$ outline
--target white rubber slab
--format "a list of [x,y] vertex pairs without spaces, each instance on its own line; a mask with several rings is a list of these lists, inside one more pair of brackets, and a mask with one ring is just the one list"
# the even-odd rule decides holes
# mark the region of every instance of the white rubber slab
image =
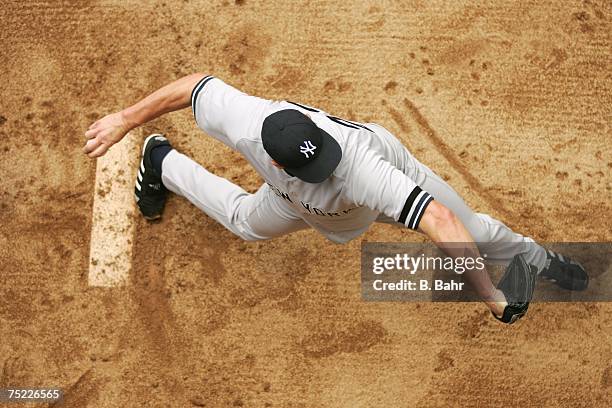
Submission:
[[132,261],[132,249],[134,230],[134,216],[136,209],[136,205],[134,197],[134,184],[140,152],[141,136],[139,132],[131,132],[122,141],[116,144],[102,157],[97,160],[90,247],[90,256],[88,281],[90,286],[112,287],[124,285],[128,279]]

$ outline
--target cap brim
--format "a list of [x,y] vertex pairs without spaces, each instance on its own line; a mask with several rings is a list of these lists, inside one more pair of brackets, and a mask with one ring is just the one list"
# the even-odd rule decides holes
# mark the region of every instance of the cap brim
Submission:
[[319,128],[322,138],[319,153],[316,158],[306,165],[298,168],[285,168],[289,173],[302,180],[309,183],[320,183],[324,181],[331,175],[338,165],[342,157],[342,149],[335,139],[325,131]]

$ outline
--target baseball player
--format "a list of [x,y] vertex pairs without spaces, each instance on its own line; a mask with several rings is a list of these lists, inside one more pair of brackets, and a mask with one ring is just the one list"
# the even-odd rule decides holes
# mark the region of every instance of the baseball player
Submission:
[[[307,228],[314,228],[334,243],[345,243],[361,235],[374,222],[389,223],[421,232],[437,244],[450,242],[465,243],[461,249],[444,249],[451,256],[476,255],[485,250],[489,258],[511,263],[517,254],[530,271],[518,270],[554,280],[565,289],[577,290],[586,288],[589,279],[581,266],[558,254],[546,250],[531,239],[511,231],[507,226],[485,214],[475,213],[447,183],[413,156],[386,128],[374,123],[359,123],[339,118],[318,109],[294,102],[269,100],[245,94],[215,77],[194,73],[163,87],[132,106],[104,117],[92,124],[86,132],[85,153],[92,158],[100,157],[131,130],[163,114],[191,106],[198,127],[245,157],[266,182],[253,195],[227,180],[211,173],[188,157],[172,148],[165,136],[156,133],[145,140],[135,187],[136,202],[145,218],[154,219],[161,217],[168,190],[185,197],[204,212],[241,238],[249,241],[269,239]],[[509,301],[508,294],[493,285],[485,270],[465,277],[497,318],[510,324],[527,310]]]

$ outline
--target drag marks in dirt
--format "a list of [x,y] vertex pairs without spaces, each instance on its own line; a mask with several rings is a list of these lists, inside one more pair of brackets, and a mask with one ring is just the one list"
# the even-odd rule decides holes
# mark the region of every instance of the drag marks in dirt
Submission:
[[[404,118],[404,115],[400,112],[389,106],[388,110],[392,118],[397,124],[402,132],[407,135],[411,133],[411,128],[408,124]],[[401,141],[412,153],[416,152],[409,142],[405,138]]]
[[612,388],[612,365],[610,366],[609,366],[603,371],[601,381],[601,386],[604,388]]
[[159,254],[174,252],[166,247],[172,244],[157,238],[164,235],[167,224],[152,222],[139,218],[134,225],[138,238],[134,243],[133,250],[132,269],[128,278],[127,289],[132,307],[130,324],[122,328],[120,334],[121,349],[126,350],[139,349],[138,353],[129,358],[121,358],[128,362],[124,368],[124,372],[145,378],[141,386],[148,390],[155,389],[176,395],[182,396],[185,390],[182,380],[187,371],[184,365],[191,358],[185,353],[189,348],[190,340],[185,333],[185,327],[180,323],[173,307],[173,289],[166,257]]
[[159,260],[150,261],[144,264],[144,270],[134,270],[132,280],[133,296],[138,306],[137,311],[141,316],[141,320],[149,334],[147,338],[156,349],[163,355],[169,344],[168,335],[168,331],[174,331],[175,325],[175,321],[172,309],[169,303],[169,292],[166,286],[165,273],[165,269]]
[[[494,209],[507,219],[513,219],[511,212],[502,205],[496,197],[494,197],[470,171],[460,158],[438,134],[432,127],[413,102],[404,97],[403,103],[412,120],[416,123],[421,131],[429,140],[433,146],[462,177],[473,191],[477,194],[493,209]],[[405,122],[401,113],[390,108],[389,111],[391,116],[401,129],[405,132],[410,129],[409,125]]]
[[[176,317],[171,304],[174,293],[173,278],[169,272],[169,255],[162,256],[158,254],[172,253],[179,257],[184,254],[172,247],[172,243],[159,239],[168,227],[165,223],[147,221],[140,217],[134,225],[139,234],[133,248],[133,266],[129,281],[129,289],[130,295],[136,307],[135,313],[147,334],[143,339],[155,353],[160,354],[165,363],[170,363],[171,357],[168,352],[172,338],[182,341]],[[189,250],[193,250],[189,244],[184,244]]]

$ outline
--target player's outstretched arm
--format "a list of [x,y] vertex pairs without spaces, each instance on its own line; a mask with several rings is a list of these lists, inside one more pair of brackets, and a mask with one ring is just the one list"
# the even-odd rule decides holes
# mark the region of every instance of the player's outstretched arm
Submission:
[[[419,230],[425,234],[450,256],[455,257],[471,257],[475,259],[480,253],[472,237],[463,224],[450,209],[436,201],[432,201],[427,207],[419,225]],[[494,287],[485,268],[469,270],[465,272],[466,279],[495,315],[501,316],[507,303],[502,292]],[[459,243],[462,245],[443,245],[446,243]]]
[[131,130],[164,114],[191,106],[190,94],[198,81],[205,76],[199,73],[186,76],[165,86],[133,105],[121,111],[107,115],[93,123],[85,133],[87,141],[83,149],[84,153],[93,159],[104,155],[111,146],[119,141]]

